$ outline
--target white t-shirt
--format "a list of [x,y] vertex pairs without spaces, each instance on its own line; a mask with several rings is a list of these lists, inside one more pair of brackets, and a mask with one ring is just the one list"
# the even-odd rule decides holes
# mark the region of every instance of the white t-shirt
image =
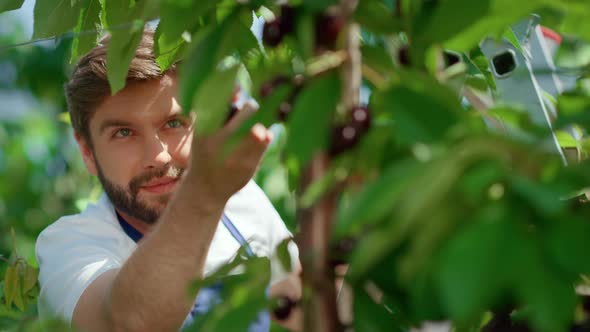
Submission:
[[[104,193],[97,204],[88,206],[80,215],[64,216],[46,228],[39,236],[36,243],[36,255],[40,269],[39,280],[41,287],[39,298],[39,313],[42,318],[57,316],[70,322],[77,302],[84,290],[101,274],[108,270],[121,267],[134,250],[137,245],[123,230],[118,221],[114,208]],[[270,257],[271,263],[271,284],[285,277],[287,273],[282,267],[275,253],[276,246],[283,240],[291,236],[280,217],[264,193],[254,182],[250,181],[245,187],[231,197],[226,206],[225,213],[249,244],[256,256]],[[205,264],[205,276],[209,275],[234,258],[241,245],[220,222],[215,233]],[[297,246],[291,241],[289,248],[293,270],[299,263]]]

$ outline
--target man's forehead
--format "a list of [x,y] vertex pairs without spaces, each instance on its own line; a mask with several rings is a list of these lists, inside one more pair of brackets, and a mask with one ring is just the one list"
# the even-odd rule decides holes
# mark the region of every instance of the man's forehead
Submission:
[[91,127],[101,126],[100,121],[127,118],[138,118],[156,116],[168,116],[183,113],[178,100],[178,90],[175,78],[169,75],[164,75],[162,78],[148,81],[134,82],[129,84],[122,90],[115,95],[107,97],[96,110],[91,120]]

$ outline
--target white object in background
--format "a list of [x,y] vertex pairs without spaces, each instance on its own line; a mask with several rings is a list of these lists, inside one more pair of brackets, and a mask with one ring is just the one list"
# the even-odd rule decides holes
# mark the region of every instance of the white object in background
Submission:
[[[567,161],[555,135],[552,125],[552,121],[556,116],[547,107],[543,97],[543,90],[536,78],[531,61],[531,47],[527,40],[529,35],[537,38],[535,33],[530,33],[539,25],[535,22],[539,18],[534,16],[527,23],[515,26],[514,31],[521,44],[522,51],[504,38],[499,41],[489,38],[484,40],[479,46],[490,63],[490,68],[495,79],[498,93],[503,100],[509,103],[523,106],[533,123],[539,126],[548,128],[551,132],[551,138],[543,147],[559,154],[563,163],[567,166]],[[523,30],[522,26],[529,27]]]

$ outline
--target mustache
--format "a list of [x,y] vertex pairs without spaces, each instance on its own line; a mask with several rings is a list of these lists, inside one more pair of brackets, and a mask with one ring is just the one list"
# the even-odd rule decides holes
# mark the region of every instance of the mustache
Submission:
[[168,177],[177,179],[181,177],[185,170],[186,169],[175,166],[164,166],[166,167],[151,169],[133,178],[129,183],[129,189],[132,195],[136,196],[140,188],[146,183],[155,179],[164,177]]

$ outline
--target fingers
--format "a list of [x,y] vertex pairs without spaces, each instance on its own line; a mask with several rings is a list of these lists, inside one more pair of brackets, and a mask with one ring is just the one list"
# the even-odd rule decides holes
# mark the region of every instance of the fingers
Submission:
[[224,128],[226,131],[233,132],[237,130],[246,120],[252,116],[257,109],[256,105],[251,101],[246,101],[243,105],[236,113],[228,122]]
[[251,128],[249,133],[235,148],[235,153],[239,155],[245,159],[253,159],[249,162],[258,163],[262,157],[267,147],[272,140],[272,133],[266,128],[261,124],[257,123]]
[[240,110],[236,112],[235,116],[227,123],[220,133],[220,139],[230,145],[229,149],[236,146],[241,149],[247,149],[249,153],[260,153],[260,149],[264,150],[272,140],[273,136],[271,132],[266,127],[259,123],[253,124],[249,130],[247,135],[241,138],[239,142],[234,140],[239,137],[234,137],[241,127],[245,125],[249,120],[256,111],[258,107],[256,103],[252,101],[245,102]]
[[257,123],[251,128],[250,133],[250,137],[256,142],[262,143],[266,146],[267,145],[271,142],[273,137],[272,132],[265,127],[261,124]]
[[[217,150],[217,157],[223,160],[228,158],[233,159],[238,159],[247,164],[258,164],[271,141],[273,137],[272,133],[262,124],[256,123],[247,129],[244,125],[249,126],[253,122],[251,118],[258,108],[255,102],[247,101],[243,105],[228,122],[228,123],[217,132],[207,137],[200,137],[199,145],[203,145],[210,146],[213,150]],[[240,136],[236,135],[241,131]]]

